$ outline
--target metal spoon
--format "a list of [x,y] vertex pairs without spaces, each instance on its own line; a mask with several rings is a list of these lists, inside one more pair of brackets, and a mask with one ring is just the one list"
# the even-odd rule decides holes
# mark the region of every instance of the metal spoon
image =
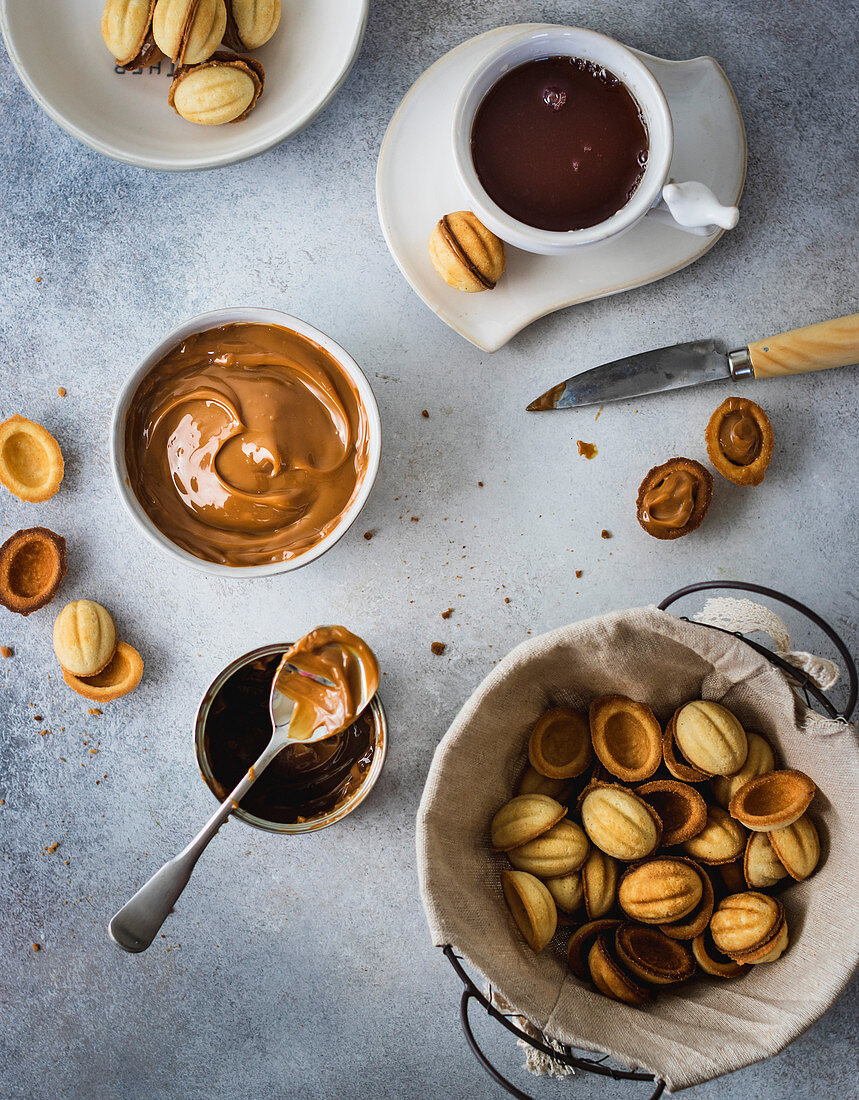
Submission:
[[[289,663],[284,654],[273,679],[269,706],[273,729],[271,738],[263,752],[205,825],[183,850],[159,869],[112,918],[108,927],[110,937],[120,948],[133,953],[141,952],[148,948],[187,884],[199,857],[250,788],[277,755],[290,743],[308,744],[331,736],[341,731],[322,729],[308,737],[296,737],[291,734],[291,720],[296,703],[278,689],[281,670],[298,673],[328,687],[334,687],[333,683],[325,677],[313,675]],[[355,716],[361,713],[375,693],[378,681],[362,679],[361,697]]]

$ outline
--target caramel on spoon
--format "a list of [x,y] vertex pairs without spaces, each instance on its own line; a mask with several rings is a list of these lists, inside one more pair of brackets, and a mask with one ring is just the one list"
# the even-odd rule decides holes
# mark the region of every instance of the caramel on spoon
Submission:
[[349,727],[369,704],[379,685],[379,668],[374,654],[363,640],[339,625],[315,628],[284,653],[273,679],[270,702],[273,732],[267,747],[201,830],[180,853],[161,867],[114,916],[108,926],[109,935],[120,948],[133,953],[144,951],[149,946],[189,880],[199,856],[259,776],[287,745],[295,742],[312,743],[336,735]]

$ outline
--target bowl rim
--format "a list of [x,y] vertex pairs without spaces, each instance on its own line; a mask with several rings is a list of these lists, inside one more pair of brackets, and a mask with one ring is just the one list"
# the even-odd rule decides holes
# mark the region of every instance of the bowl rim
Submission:
[[[474,66],[460,89],[453,111],[451,130],[452,155],[456,173],[477,214],[508,243],[525,250],[542,251],[548,254],[571,251],[589,244],[596,244],[625,232],[640,220],[658,199],[670,169],[674,143],[673,122],[665,94],[656,78],[636,52],[615,38],[589,28],[554,24],[530,25],[500,44]],[[577,38],[612,51],[619,51],[636,77],[638,88],[627,87],[646,118],[648,133],[648,161],[638,186],[628,201],[615,213],[597,224],[574,230],[556,231],[541,229],[514,218],[493,200],[480,182],[470,154],[471,132],[476,114],[484,98],[505,72],[528,61],[520,60],[498,73],[470,110],[469,103],[480,85],[492,71],[520,49],[545,44],[547,54],[558,53],[563,56],[581,56],[574,44]],[[654,122],[662,128],[658,146],[654,144]],[[637,89],[643,86],[647,89],[647,101]],[[572,44],[562,50],[561,42]]]
[[[372,712],[376,734],[375,751],[368,771],[360,785],[349,799],[325,814],[301,823],[285,823],[259,817],[237,807],[231,815],[244,823],[264,831],[285,835],[296,835],[319,831],[332,825],[346,817],[364,801],[377,782],[386,758],[388,743],[387,714],[377,693],[365,709]],[[269,643],[249,651],[226,665],[206,688],[195,715],[192,732],[195,757],[203,781],[214,797],[218,798],[210,783],[211,770],[207,757],[203,751],[205,726],[211,705],[218,691],[234,673],[256,658],[284,652],[293,642]]]
[[43,94],[18,52],[8,18],[8,9],[13,0],[0,0],[0,30],[13,67],[33,100],[63,130],[78,141],[110,159],[148,170],[179,172],[199,171],[237,164],[263,154],[304,129],[328,106],[347,78],[361,50],[369,18],[370,0],[356,0],[362,7],[360,18],[343,62],[328,92],[287,127],[261,138],[244,149],[218,154],[193,157],[184,154],[179,160],[137,154],[102,139],[90,131],[77,125]]
[[[214,310],[193,316],[175,326],[150,348],[121,386],[115,398],[111,415],[109,447],[114,486],[133,523],[153,542],[177,561],[213,576],[243,578],[270,576],[295,570],[311,563],[334,546],[352,526],[371,494],[380,466],[382,443],[382,425],[376,398],[368,379],[357,363],[341,345],[320,330],[299,318],[275,309],[250,306],[234,306]],[[153,522],[137,498],[129,483],[125,455],[125,422],[127,410],[141,382],[160,358],[182,339],[210,328],[229,323],[261,323],[284,327],[319,344],[334,358],[347,376],[356,386],[367,416],[369,449],[367,470],[357,493],[335,527],[316,544],[292,559],[247,566],[232,566],[199,558],[171,541]]]

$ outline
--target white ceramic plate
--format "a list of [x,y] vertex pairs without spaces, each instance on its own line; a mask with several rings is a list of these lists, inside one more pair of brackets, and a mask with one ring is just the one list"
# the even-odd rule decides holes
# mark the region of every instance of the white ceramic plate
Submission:
[[214,127],[195,126],[181,119],[166,102],[173,64],[162,60],[160,71],[117,72],[100,34],[102,0],[0,0],[0,23],[8,52],[25,86],[42,109],[68,133],[105,155],[141,167],[165,170],[189,170],[218,167],[260,154],[306,126],[334,95],[348,73],[361,47],[370,0],[283,0],[281,24],[271,41],[253,54],[265,66],[265,92],[251,114],[240,123]]
[[[454,105],[467,74],[475,64],[523,27],[501,27],[465,42],[432,65],[409,90],[391,120],[381,148],[377,170],[377,203],[381,226],[390,251],[413,289],[444,322],[484,351],[496,351],[529,323],[555,310],[658,280],[694,262],[718,241],[721,231],[709,237],[694,236],[648,217],[623,236],[568,256],[544,257],[508,248],[507,272],[494,291],[468,295],[449,288],[434,271],[428,257],[426,241],[440,215],[469,205],[458,184],[453,162],[451,128]],[[676,180],[698,180],[710,186],[721,202],[734,206],[739,200],[745,176],[746,146],[742,118],[731,86],[718,64],[709,56],[674,63],[634,51],[653,72],[666,94],[675,125],[675,150],[669,175]]]

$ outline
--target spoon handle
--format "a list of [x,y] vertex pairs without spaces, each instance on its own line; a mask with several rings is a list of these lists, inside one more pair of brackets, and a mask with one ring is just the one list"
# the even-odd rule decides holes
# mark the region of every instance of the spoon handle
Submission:
[[184,889],[201,854],[256,780],[287,742],[273,738],[262,754],[199,832],[181,852],[162,866],[111,919],[108,929],[111,939],[121,948],[132,953],[142,952],[148,948]]

